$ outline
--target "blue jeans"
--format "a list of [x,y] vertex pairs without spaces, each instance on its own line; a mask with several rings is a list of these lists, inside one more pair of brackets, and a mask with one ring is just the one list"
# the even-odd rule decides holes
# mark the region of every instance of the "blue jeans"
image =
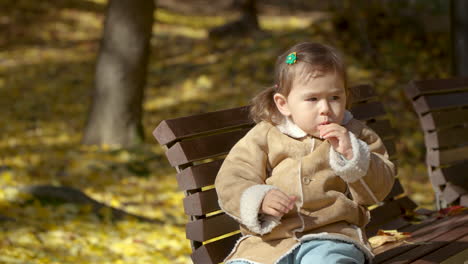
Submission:
[[[280,260],[278,264],[313,264],[317,263],[324,264],[361,264],[365,263],[365,258],[364,253],[352,244],[331,240],[311,240],[306,242],[305,242],[299,246],[292,252]],[[249,262],[242,260],[230,262],[228,264],[248,264]]]

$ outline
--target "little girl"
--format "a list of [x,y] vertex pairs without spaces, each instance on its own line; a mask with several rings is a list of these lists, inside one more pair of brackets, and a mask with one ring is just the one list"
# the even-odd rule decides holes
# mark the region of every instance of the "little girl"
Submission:
[[345,109],[348,95],[344,62],[332,47],[315,43],[299,43],[278,58],[276,65],[276,84],[254,97],[251,115],[257,124],[234,146],[224,162],[217,176],[215,184],[221,208],[229,215],[239,222],[243,236],[226,259],[225,264],[256,263],[268,264],[353,263],[371,263],[373,256],[364,231],[370,217],[366,207],[384,199],[391,189],[394,181],[395,169],[381,140],[376,133],[355,118]]

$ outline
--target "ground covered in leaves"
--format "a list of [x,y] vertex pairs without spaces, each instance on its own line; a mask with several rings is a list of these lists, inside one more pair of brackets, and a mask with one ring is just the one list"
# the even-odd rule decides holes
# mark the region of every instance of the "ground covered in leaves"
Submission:
[[[297,41],[322,41],[336,46],[347,55],[351,83],[373,83],[388,104],[391,119],[401,140],[397,147],[400,157],[399,174],[406,189],[413,199],[429,209],[433,204],[433,196],[423,163],[423,139],[416,119],[404,97],[402,86],[411,79],[444,77],[449,75],[448,31],[431,32],[390,17],[379,18],[379,28],[371,27],[367,39],[333,19],[329,12],[311,12],[297,16],[266,13],[260,17],[261,27],[266,31],[251,36],[231,37],[214,41],[207,39],[207,29],[224,23],[234,16],[197,16],[160,9],[156,11],[150,63],[144,108],[146,144],[132,149],[120,149],[114,146],[81,146],[80,141],[90,100],[94,70],[105,7],[104,1],[69,0],[58,3],[18,0],[13,4],[4,4],[0,12],[0,29],[3,33],[0,42],[0,131],[0,263],[189,263],[189,246],[184,233],[185,218],[182,207],[183,194],[177,190],[174,172],[168,164],[161,149],[151,135],[152,130],[161,120],[194,113],[244,105],[255,92],[272,82],[272,68],[276,56]],[[25,188],[32,186],[74,187],[77,196],[58,199],[38,198],[28,195]],[[362,41],[372,43],[373,56],[368,55]]]

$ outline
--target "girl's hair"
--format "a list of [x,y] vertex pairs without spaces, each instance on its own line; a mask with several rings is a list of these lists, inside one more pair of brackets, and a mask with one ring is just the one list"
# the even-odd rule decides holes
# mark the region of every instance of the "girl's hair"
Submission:
[[[267,121],[274,124],[279,124],[283,118],[276,106],[273,97],[277,92],[287,97],[291,91],[294,78],[304,77],[306,73],[317,73],[324,74],[333,73],[337,75],[344,83],[346,95],[348,95],[346,69],[342,56],[333,48],[324,44],[305,42],[295,45],[277,58],[275,69],[275,84],[265,89],[256,95],[252,100],[252,106],[250,112],[251,118],[257,123],[261,121]],[[286,58],[291,52],[296,52],[296,64],[286,64]]]

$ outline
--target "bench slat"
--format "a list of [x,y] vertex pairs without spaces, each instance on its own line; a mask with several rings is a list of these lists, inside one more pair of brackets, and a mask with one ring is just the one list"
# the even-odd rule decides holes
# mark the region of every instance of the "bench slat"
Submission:
[[234,246],[236,242],[241,236],[240,234],[236,234],[236,235],[225,238],[202,246],[193,251],[191,257],[194,263],[201,264],[216,264],[222,262],[225,258],[230,252]]
[[220,210],[218,203],[218,199],[217,194],[215,189],[209,189],[211,190],[196,193],[191,195],[186,196],[183,200],[184,210],[187,215],[195,216],[199,216],[207,214],[216,211]]
[[419,98],[414,101],[414,106],[417,112],[422,115],[430,111],[438,111],[452,108],[463,107],[468,105],[468,92],[462,92],[464,93],[441,94],[424,96]]
[[412,264],[424,264],[437,263],[441,263],[446,260],[453,256],[455,256],[461,252],[467,252],[459,258],[453,257],[457,259],[451,259],[450,262],[444,262],[447,263],[460,263],[466,262],[468,258],[468,234],[459,239],[435,251],[428,255],[424,256],[424,258],[411,263]]
[[453,109],[450,111],[446,111],[432,112],[425,115],[421,117],[421,124],[424,131],[431,131],[437,128],[452,127],[456,125],[465,124],[468,122],[468,108],[461,109]]
[[244,129],[232,131],[227,133],[217,134],[185,141],[178,142],[167,150],[166,155],[170,163],[173,167],[182,165],[190,162],[213,157],[225,154],[227,154],[230,150],[251,128],[244,128]]
[[464,146],[464,147],[455,148],[442,150],[436,150],[428,151],[427,154],[426,160],[427,164],[433,167],[440,167],[441,165],[450,164],[463,161],[467,159],[468,155],[468,146]]
[[356,105],[351,107],[350,112],[353,114],[354,118],[358,119],[362,121],[366,121],[371,119],[375,119],[386,115],[386,113],[383,106],[380,102],[370,102],[368,103]]
[[201,134],[221,130],[228,128],[233,128],[241,126],[252,125],[255,123],[249,118],[249,106],[244,106],[225,110],[224,110],[177,118],[162,121],[153,132],[154,137],[156,138],[161,145],[166,145],[181,139],[195,136]]
[[401,216],[397,218],[380,226],[374,226],[372,227],[366,226],[366,233],[367,237],[371,237],[377,234],[378,230],[398,230],[405,227],[412,225],[402,217]]
[[446,245],[450,242],[455,240],[468,234],[468,226],[460,226],[441,235],[430,240],[433,243],[422,245],[424,246],[418,246],[404,253],[386,261],[384,264],[397,263],[409,263],[430,253]]
[[349,89],[351,104],[355,104],[373,99],[373,98],[377,97],[377,95],[374,88],[370,85],[363,84],[365,85],[360,85],[354,86]]
[[[429,219],[420,224],[407,226],[399,230],[401,232],[412,232],[412,237],[405,240],[411,243],[426,242],[439,236],[457,227],[465,224],[468,219],[468,212],[463,214],[439,219]],[[390,243],[374,249],[376,256],[374,260],[375,263],[383,263],[388,260],[404,253],[418,246],[415,244],[404,244],[404,242],[398,242],[396,243]]]
[[468,145],[468,127],[459,127],[457,128],[451,128],[430,133],[425,133],[425,141],[428,148],[435,149],[447,147],[453,147],[459,145]]
[[376,208],[370,211],[371,217],[370,222],[367,227],[370,228],[381,225],[391,220],[396,218],[401,215],[402,209],[412,210],[418,206],[407,196],[403,197],[389,202],[387,202],[383,205]]
[[401,215],[401,211],[398,202],[394,201],[389,201],[391,202],[387,202],[382,206],[380,206],[370,211],[371,219],[368,225],[367,224],[367,228],[371,228],[376,226],[380,226],[385,223]]
[[383,140],[389,138],[394,138],[396,134],[396,130],[392,127],[390,121],[386,119],[384,120],[378,120],[375,122],[368,122],[366,125],[379,135],[379,137]]
[[177,174],[177,178],[179,189],[184,191],[188,190],[192,190],[212,185],[214,184],[216,176],[224,160],[224,159],[217,160],[189,167],[183,170]]
[[186,227],[186,237],[191,240],[202,242],[239,230],[239,224],[232,218],[223,212],[222,214],[206,218],[201,219],[188,223]]
[[431,172],[431,179],[434,179],[438,185],[442,185],[447,182],[451,182],[457,185],[462,186],[468,190],[468,182],[466,179],[466,174],[468,170],[468,161],[464,162],[455,164],[453,166],[444,168],[438,168]]
[[405,87],[405,91],[408,97],[414,100],[418,96],[436,93],[448,91],[451,91],[468,89],[468,78],[454,78],[450,79],[438,79],[428,80],[412,81]]

